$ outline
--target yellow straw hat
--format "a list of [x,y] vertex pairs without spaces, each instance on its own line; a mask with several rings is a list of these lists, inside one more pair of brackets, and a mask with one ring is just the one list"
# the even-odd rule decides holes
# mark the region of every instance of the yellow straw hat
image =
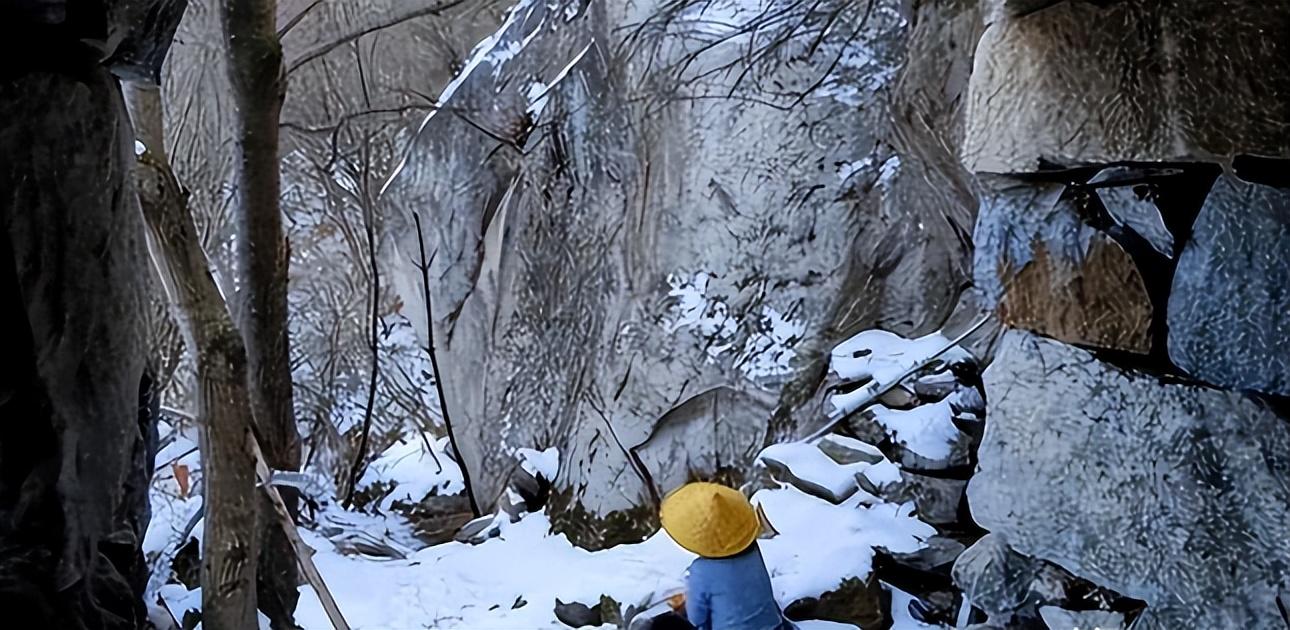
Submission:
[[696,482],[685,485],[668,495],[662,503],[660,516],[663,528],[682,547],[703,557],[720,558],[735,555],[747,549],[760,534],[760,523],[752,506],[744,496],[736,490],[714,483]]

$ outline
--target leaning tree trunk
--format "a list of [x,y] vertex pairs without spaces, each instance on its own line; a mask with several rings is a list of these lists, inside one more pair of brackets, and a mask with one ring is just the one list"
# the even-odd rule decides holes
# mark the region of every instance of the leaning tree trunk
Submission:
[[[293,415],[287,320],[287,291],[288,251],[283,233],[280,208],[279,115],[285,92],[285,76],[280,43],[275,28],[276,0],[230,0],[223,3],[221,16],[225,32],[229,72],[235,106],[237,161],[234,186],[236,190],[236,248],[241,286],[236,299],[236,313],[247,351],[250,402],[269,466],[281,470],[298,470],[301,462],[300,442]],[[269,616],[275,629],[294,628],[293,614],[296,603],[298,577],[290,543],[277,526],[267,503],[261,505],[257,516],[265,538],[260,564],[260,608]],[[294,492],[283,492],[293,516],[297,507]]]
[[195,226],[168,165],[145,151],[135,172],[139,196],[149,233],[149,248],[161,271],[162,280],[196,362],[198,384],[197,403],[205,479],[205,517],[201,574],[203,627],[212,630],[240,630],[256,627],[255,587],[258,533],[255,520],[247,517],[256,510],[254,444],[247,380],[246,349],[211,275],[205,254],[200,247]]

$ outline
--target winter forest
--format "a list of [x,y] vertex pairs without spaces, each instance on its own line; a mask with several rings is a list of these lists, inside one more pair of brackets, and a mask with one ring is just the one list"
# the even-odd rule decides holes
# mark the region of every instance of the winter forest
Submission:
[[557,628],[747,630],[1284,630],[1290,627],[1290,4],[1268,0],[0,0],[0,627],[18,630],[356,630]]

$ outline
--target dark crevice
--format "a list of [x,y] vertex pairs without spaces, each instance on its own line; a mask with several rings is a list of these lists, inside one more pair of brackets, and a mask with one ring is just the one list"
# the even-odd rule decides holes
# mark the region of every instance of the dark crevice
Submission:
[[1217,164],[1139,163],[1124,163],[1105,166],[1123,166],[1142,169],[1144,173],[1139,178],[1114,181],[1114,186],[1133,186],[1139,196],[1154,203],[1160,216],[1173,238],[1172,256],[1166,256],[1157,251],[1146,238],[1116,221],[1096,193],[1099,184],[1071,183],[1067,194],[1072,196],[1076,210],[1086,224],[1108,235],[1130,256],[1142,278],[1152,309],[1152,316],[1149,329],[1150,349],[1145,366],[1154,371],[1168,373],[1178,373],[1168,355],[1168,301],[1178,260],[1191,237],[1192,227],[1221,169]]
[[1247,155],[1241,155],[1234,158],[1232,164],[1232,169],[1237,177],[1247,182],[1284,189],[1290,188],[1290,159],[1270,158]]

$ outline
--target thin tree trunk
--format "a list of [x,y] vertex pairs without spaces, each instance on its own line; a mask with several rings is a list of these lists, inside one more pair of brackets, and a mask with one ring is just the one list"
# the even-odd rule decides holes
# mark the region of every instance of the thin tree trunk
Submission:
[[[279,115],[286,89],[281,47],[275,28],[276,0],[227,0],[221,4],[233,98],[236,105],[236,148],[238,156],[234,185],[238,195],[234,216],[237,235],[235,247],[242,286],[236,293],[236,317],[245,342],[250,379],[249,389],[252,411],[262,439],[265,458],[273,469],[294,471],[300,468],[301,448],[293,411],[287,319],[288,246],[283,233],[280,205]],[[293,628],[298,576],[289,541],[276,526],[267,502],[260,506],[259,521],[266,537],[261,563],[260,608],[269,616],[275,629]],[[284,498],[294,518],[297,507],[295,492],[286,492]]]
[[135,173],[139,197],[148,228],[149,247],[197,365],[197,412],[201,426],[200,440],[205,476],[205,515],[201,574],[203,627],[212,630],[243,630],[256,627],[255,589],[258,533],[253,515],[256,508],[254,442],[247,388],[245,349],[211,274],[183,196],[167,164],[145,152]]

